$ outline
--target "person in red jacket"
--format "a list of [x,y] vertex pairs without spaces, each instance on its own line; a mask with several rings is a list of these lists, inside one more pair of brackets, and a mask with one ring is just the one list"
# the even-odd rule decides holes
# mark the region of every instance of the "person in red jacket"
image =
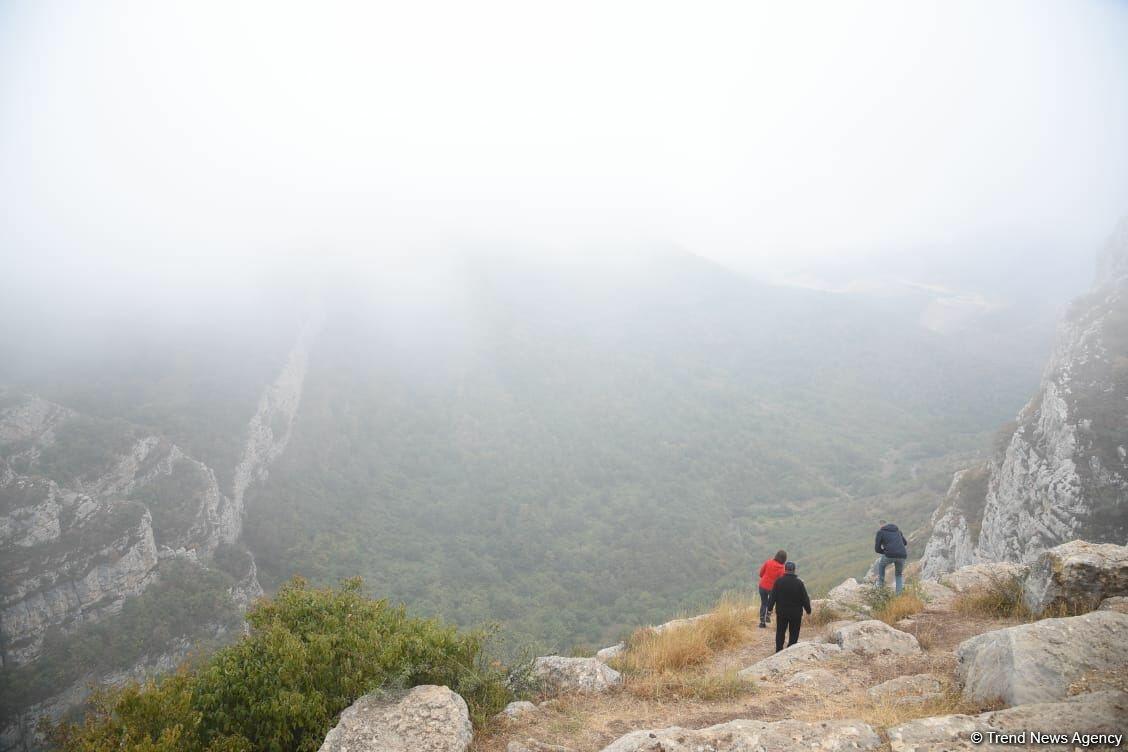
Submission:
[[760,608],[760,617],[759,628],[765,628],[770,619],[771,593],[776,580],[784,573],[788,554],[783,550],[778,550],[774,557],[765,561],[759,571],[760,579],[758,585],[759,594],[761,603]]

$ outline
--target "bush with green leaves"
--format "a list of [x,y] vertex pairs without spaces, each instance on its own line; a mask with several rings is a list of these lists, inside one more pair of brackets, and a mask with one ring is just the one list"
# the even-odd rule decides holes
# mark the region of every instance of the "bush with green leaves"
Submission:
[[511,697],[501,665],[486,658],[484,648],[488,632],[462,632],[436,621],[409,617],[404,608],[364,597],[359,579],[348,580],[337,589],[313,589],[297,578],[282,588],[273,599],[261,601],[247,614],[251,632],[194,670],[185,669],[162,680],[99,694],[82,724],[60,724],[50,733],[63,752],[240,752],[245,749],[266,752],[304,752],[318,749],[340,712],[362,695],[373,692],[393,693],[420,684],[445,684],[464,697],[477,724],[499,711]]

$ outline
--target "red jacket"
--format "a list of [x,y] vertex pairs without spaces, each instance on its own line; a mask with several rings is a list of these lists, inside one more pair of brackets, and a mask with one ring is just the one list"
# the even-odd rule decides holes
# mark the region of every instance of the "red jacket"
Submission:
[[773,558],[764,562],[759,571],[760,578],[759,587],[771,592],[777,578],[784,574],[785,568],[784,564],[779,562]]

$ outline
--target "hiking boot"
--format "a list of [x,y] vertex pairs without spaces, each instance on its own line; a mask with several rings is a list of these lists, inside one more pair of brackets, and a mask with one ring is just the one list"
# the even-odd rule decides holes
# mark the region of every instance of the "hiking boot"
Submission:
[[764,621],[760,621],[758,626],[760,627],[758,628],[766,628],[766,624]]

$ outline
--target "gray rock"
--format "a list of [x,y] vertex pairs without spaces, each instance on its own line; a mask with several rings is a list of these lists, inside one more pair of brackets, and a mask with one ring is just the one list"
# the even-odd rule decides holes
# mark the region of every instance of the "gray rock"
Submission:
[[931,674],[919,674],[894,678],[870,688],[866,691],[870,699],[876,702],[893,704],[916,703],[937,699],[941,696],[942,682],[938,676]]
[[868,620],[847,625],[836,629],[831,636],[831,641],[845,651],[867,655],[912,655],[922,653],[917,639],[912,635],[898,630],[879,620]]
[[601,649],[596,653],[595,658],[600,661],[606,663],[621,656],[626,650],[626,645],[623,641],[615,645]]
[[819,695],[836,694],[847,690],[846,685],[837,674],[825,669],[810,669],[796,674],[785,682],[785,686],[801,689]]
[[534,703],[527,701],[515,701],[510,703],[496,716],[500,719],[507,719],[512,720],[531,713],[536,713],[540,710]]
[[992,562],[969,565],[962,567],[944,576],[940,580],[941,584],[959,593],[965,593],[985,589],[997,583],[1005,582],[1014,579],[1023,580],[1027,575],[1029,569],[1028,565],[1006,562]]
[[343,712],[338,723],[325,738],[319,752],[465,752],[471,743],[473,732],[466,704],[460,696],[444,686],[425,685],[416,687],[399,701],[390,701],[375,695],[365,695]]
[[621,738],[604,748],[602,752],[743,752],[767,750],[773,752],[807,752],[812,749],[827,752],[855,752],[881,749],[881,739],[871,726],[857,720],[812,722],[784,721],[770,723],[748,720],[735,720],[730,722],[698,730],[690,730],[677,727],[648,731],[636,731]]
[[1044,620],[981,634],[964,642],[957,648],[958,672],[966,699],[979,702],[1003,701],[1009,706],[1061,700],[1067,695],[1071,683],[1091,672],[1105,672],[1128,664],[1128,615],[1109,610],[1074,617]]
[[1121,734],[1125,732],[1124,720],[1128,715],[1128,694],[1116,691],[1105,691],[1072,697],[1060,702],[1031,704],[1005,710],[985,713],[977,716],[951,715],[920,719],[889,728],[887,732],[892,752],[969,752],[973,750],[1042,749],[1073,749],[1082,745],[1032,743],[1027,746],[986,742],[975,744],[969,738],[973,732],[1019,733],[1026,732],[1028,744],[1031,732],[1059,734],[1078,732],[1089,734]]
[[1098,610],[1103,611],[1114,611],[1128,614],[1128,596],[1117,596],[1104,599],[1101,603]]
[[747,680],[771,680],[788,673],[808,668],[813,664],[834,656],[841,655],[842,651],[838,645],[812,642],[801,642],[755,663],[739,672],[740,677]]
[[1024,585],[1024,603],[1033,613],[1040,614],[1054,607],[1095,608],[1103,598],[1128,595],[1128,547],[1110,543],[1096,544],[1078,540],[1063,544],[1042,553],[1031,568]]
[[511,741],[507,746],[507,752],[575,752],[570,748],[557,745],[548,744],[532,739],[527,739],[524,741]]
[[941,583],[929,580],[921,580],[920,586],[926,605],[925,611],[950,611],[957,595],[956,591]]
[[866,618],[872,611],[868,599],[875,586],[859,583],[855,578],[850,578],[829,591],[824,601],[824,606],[837,618],[856,618],[859,614]]
[[574,658],[558,656],[537,657],[532,668],[532,677],[544,691],[552,694],[577,692],[584,693],[599,693],[607,691],[623,682],[620,673],[594,658]]

